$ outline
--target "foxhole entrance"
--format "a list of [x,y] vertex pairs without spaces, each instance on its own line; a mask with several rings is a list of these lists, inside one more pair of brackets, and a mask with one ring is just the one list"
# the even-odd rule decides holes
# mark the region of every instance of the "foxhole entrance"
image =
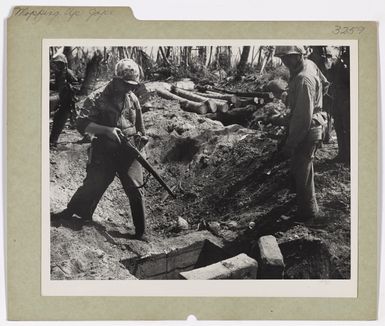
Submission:
[[139,257],[123,260],[121,261],[130,272],[133,275],[139,279],[153,280],[178,279],[180,278],[179,273],[207,266],[218,262],[225,259],[229,258],[222,249],[210,241],[206,239],[205,241],[197,242],[185,247],[170,250],[170,252],[151,255],[144,257]]

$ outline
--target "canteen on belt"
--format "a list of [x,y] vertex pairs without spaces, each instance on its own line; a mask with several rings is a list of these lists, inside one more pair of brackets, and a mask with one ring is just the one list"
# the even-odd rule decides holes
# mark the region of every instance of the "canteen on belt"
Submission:
[[322,126],[318,126],[316,127],[312,127],[309,131],[307,137],[307,141],[311,142],[315,142],[320,141],[323,139],[323,128]]

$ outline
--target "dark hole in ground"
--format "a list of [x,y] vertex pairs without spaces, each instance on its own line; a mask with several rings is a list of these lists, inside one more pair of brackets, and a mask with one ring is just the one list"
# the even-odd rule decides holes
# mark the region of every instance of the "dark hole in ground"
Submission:
[[318,239],[297,239],[280,244],[280,248],[285,262],[284,279],[340,279],[341,275],[333,262],[333,257],[329,251],[325,243]]
[[169,150],[165,156],[165,161],[188,162],[189,162],[193,159],[194,155],[198,152],[200,147],[198,141],[194,139],[190,138],[181,138],[183,139],[178,139],[173,147]]
[[179,279],[179,273],[210,265],[225,259],[229,258],[222,249],[211,242],[207,240],[205,241],[171,251],[167,253],[157,254],[145,257],[134,258],[121,261],[130,272],[133,275],[139,279]]

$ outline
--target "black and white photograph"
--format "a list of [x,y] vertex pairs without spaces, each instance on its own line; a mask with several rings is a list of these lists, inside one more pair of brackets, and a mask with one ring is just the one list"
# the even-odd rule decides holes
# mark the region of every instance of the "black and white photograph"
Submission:
[[352,42],[331,40],[317,41],[292,40],[288,43],[275,41],[181,42],[99,41],[94,43],[56,40],[45,46],[44,79],[46,132],[42,134],[47,151],[46,225],[47,239],[42,245],[48,250],[47,265],[50,281],[106,281],[179,280],[180,287],[192,280],[237,280],[241,282],[275,280],[278,288],[292,280],[355,280],[357,221],[354,181],[357,163],[354,118],[357,109],[354,105],[357,67],[351,60],[355,47]]

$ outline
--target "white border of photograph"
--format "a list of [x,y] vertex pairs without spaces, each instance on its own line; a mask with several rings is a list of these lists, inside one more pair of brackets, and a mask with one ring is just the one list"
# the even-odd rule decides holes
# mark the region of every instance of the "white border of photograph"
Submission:
[[[167,296],[232,297],[357,297],[358,257],[358,83],[358,42],[354,40],[245,40],[169,40],[149,39],[145,40],[135,39],[44,39],[42,46],[42,191],[42,257],[41,290],[43,296]],[[49,46],[160,46],[189,46],[200,45],[213,46],[226,45],[230,46],[291,45],[323,45],[350,46],[350,52],[351,140],[351,278],[343,280],[212,280],[204,281],[164,280],[50,280],[50,220],[49,135]]]

